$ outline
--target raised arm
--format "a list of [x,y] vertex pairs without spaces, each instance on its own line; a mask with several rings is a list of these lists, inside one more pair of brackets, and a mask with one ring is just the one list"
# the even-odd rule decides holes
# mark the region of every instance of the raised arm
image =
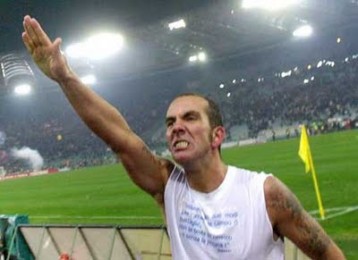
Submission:
[[288,238],[309,257],[313,259],[338,260],[345,259],[343,253],[333,241],[325,232],[318,222],[307,213],[300,204],[298,200],[295,196],[284,184],[274,177],[268,177],[264,185],[266,204],[269,216],[275,232],[279,236]]
[[28,51],[31,55],[34,61],[43,72],[44,74],[58,83],[72,106],[80,117],[92,131],[108,144],[111,148],[120,158],[132,180],[140,187],[154,197],[161,204],[164,191],[164,187],[173,165],[170,161],[155,156],[148,148],[143,141],[131,130],[126,121],[119,111],[92,90],[83,84],[77,75],[72,71],[60,49],[61,39],[59,38],[52,42],[36,20],[29,16],[25,16],[23,24],[25,30],[22,35],[23,41]]

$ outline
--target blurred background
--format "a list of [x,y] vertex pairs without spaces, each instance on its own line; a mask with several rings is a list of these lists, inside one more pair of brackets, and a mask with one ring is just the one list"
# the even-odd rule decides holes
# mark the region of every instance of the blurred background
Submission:
[[29,14],[37,19],[51,38],[62,37],[63,43],[62,48],[72,67],[87,85],[121,110],[135,132],[139,134],[156,153],[165,155],[167,151],[164,136],[164,119],[167,106],[173,97],[180,93],[195,92],[207,95],[217,101],[223,113],[228,135],[226,142],[230,144],[273,141],[278,139],[298,137],[300,124],[308,125],[311,135],[347,129],[357,128],[358,98],[358,0],[330,0],[252,1],[248,0],[146,1],[133,0],[117,1],[31,1],[0,1],[0,166],[2,176],[15,176],[23,173],[75,168],[112,163],[116,161],[107,146],[87,129],[75,114],[56,84],[46,78],[39,72],[26,51],[21,39],[23,16]]

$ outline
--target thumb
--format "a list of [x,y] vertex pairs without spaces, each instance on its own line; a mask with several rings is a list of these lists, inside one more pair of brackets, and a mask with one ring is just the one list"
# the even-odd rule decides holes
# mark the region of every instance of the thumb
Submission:
[[63,40],[59,37],[57,38],[56,38],[53,44],[57,47],[59,47],[61,45],[62,41]]
[[51,69],[51,73],[50,78],[60,83],[61,79],[66,78],[69,73],[71,73],[71,69],[64,54],[61,50],[62,39],[58,37],[53,41],[52,50],[53,57]]
[[56,38],[54,42],[53,43],[54,47],[57,51],[61,52],[60,47],[62,43],[62,39],[60,38]]

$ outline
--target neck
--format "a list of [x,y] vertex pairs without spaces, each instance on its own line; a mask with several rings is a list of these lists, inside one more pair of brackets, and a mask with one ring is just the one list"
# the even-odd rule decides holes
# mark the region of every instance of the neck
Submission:
[[210,160],[202,160],[197,164],[184,167],[190,187],[200,192],[208,193],[218,188],[225,178],[228,166],[223,162],[220,157],[210,158]]

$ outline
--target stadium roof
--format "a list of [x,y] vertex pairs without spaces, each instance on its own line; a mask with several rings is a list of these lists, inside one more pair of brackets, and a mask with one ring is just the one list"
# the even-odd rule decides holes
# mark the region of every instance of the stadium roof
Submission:
[[[269,12],[261,10],[246,10],[241,8],[240,1],[226,0],[217,1],[213,0],[151,1],[128,0],[114,1],[100,1],[96,0],[82,1],[22,1],[1,1],[0,6],[0,59],[7,57],[8,64],[15,61],[11,55],[16,55],[24,59],[37,76],[37,71],[26,53],[21,40],[22,24],[22,19],[25,14],[30,14],[38,19],[52,38],[59,36],[63,38],[63,44],[68,44],[76,38],[85,37],[93,30],[102,27],[120,30],[126,38],[127,48],[125,52],[104,64],[96,64],[96,71],[100,71],[102,76],[110,78],[175,69],[188,65],[188,57],[201,51],[205,51],[210,62],[236,57],[271,48],[292,40],[292,31],[300,24],[311,24],[316,34],[330,34],[339,36],[344,29],[351,28],[358,29],[358,0],[321,0],[309,1],[302,0],[300,4],[288,10],[273,12]],[[181,30],[169,30],[168,23],[180,19],[185,19],[186,27]],[[6,82],[0,78],[0,90],[5,88]],[[81,64],[74,63],[80,70]]]

